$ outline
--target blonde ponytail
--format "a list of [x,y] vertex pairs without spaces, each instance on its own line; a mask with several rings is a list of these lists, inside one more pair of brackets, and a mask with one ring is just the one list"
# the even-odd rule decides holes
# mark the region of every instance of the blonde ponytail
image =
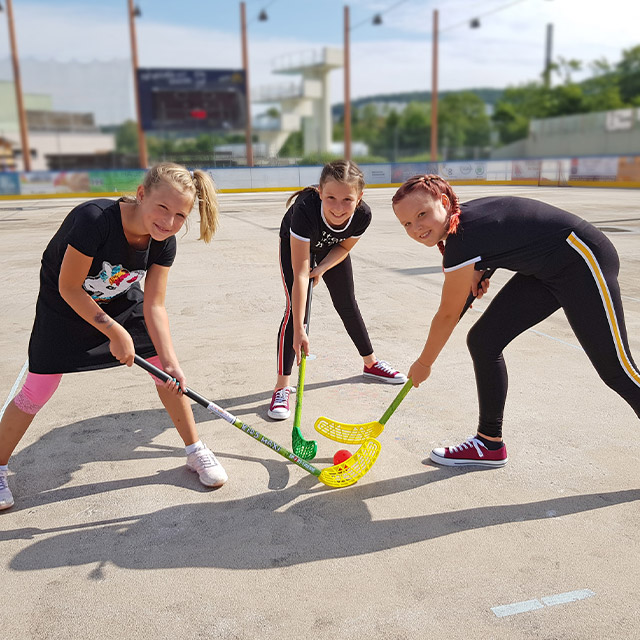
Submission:
[[195,187],[198,200],[200,219],[200,239],[207,243],[211,242],[219,226],[219,209],[216,191],[214,182],[209,174],[201,170],[195,170],[193,173],[193,182]]

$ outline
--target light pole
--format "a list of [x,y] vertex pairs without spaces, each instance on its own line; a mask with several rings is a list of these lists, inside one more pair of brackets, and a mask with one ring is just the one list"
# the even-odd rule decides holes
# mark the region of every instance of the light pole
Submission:
[[[344,156],[346,160],[351,160],[351,110],[350,87],[350,32],[352,28],[350,24],[350,14],[349,5],[344,5],[344,48],[343,52],[344,58],[343,62],[344,74],[344,107],[343,111],[344,129]],[[373,15],[372,24],[377,26],[382,24],[382,13]],[[401,0],[390,8],[391,9],[406,0]],[[354,29],[368,21],[356,24]]]
[[432,83],[431,106],[431,115],[430,150],[432,162],[437,162],[438,156],[438,11],[436,8],[433,12],[432,56]]
[[135,26],[135,18],[141,15],[140,9],[134,5],[133,0],[128,0],[128,8],[130,32],[131,50],[133,72],[134,88],[134,96],[136,107],[138,140],[139,160],[140,168],[144,169],[148,168],[148,159],[145,135],[142,126],[141,107],[140,103],[138,77],[138,67],[137,46]]
[[[242,51],[242,59],[245,78],[246,112],[245,137],[247,165],[252,168],[254,163],[253,158],[252,130],[251,115],[251,105],[249,79],[249,65],[247,36],[246,3],[240,2],[241,17]],[[266,13],[263,9],[264,15],[261,12],[260,20],[266,20]]]
[[545,63],[543,75],[545,88],[549,89],[551,82],[552,49],[553,37],[553,23],[547,24],[546,35],[545,58]]
[[26,114],[23,99],[21,80],[13,15],[12,0],[6,0],[8,25],[12,58],[14,85],[16,97],[18,116],[20,131],[23,162],[23,167],[25,171],[31,171],[31,161]]
[[344,125],[344,156],[346,160],[351,160],[351,110],[350,87],[350,17],[349,6],[345,4],[344,9],[344,52],[343,50],[344,60],[343,64],[344,70],[344,111],[343,115]]

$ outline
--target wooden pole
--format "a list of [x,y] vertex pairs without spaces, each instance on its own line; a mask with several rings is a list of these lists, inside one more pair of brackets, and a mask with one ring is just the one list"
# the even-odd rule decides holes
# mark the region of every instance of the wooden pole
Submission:
[[24,171],[31,171],[31,160],[26,113],[23,98],[19,62],[14,24],[12,4],[12,0],[7,0],[7,13],[13,69],[14,86],[16,97],[18,116],[20,130],[23,165]]
[[351,160],[351,109],[350,86],[350,19],[349,6],[345,4],[344,11],[344,111],[343,115],[344,123],[344,156],[346,160]]
[[548,23],[546,30],[545,59],[544,71],[543,75],[545,88],[549,89],[551,85],[551,74],[552,56],[553,34],[553,23]]
[[430,150],[432,162],[437,162],[438,158],[438,11],[436,8],[433,13],[432,56],[432,84],[431,107],[431,131]]
[[141,108],[140,103],[138,79],[138,67],[137,44],[135,26],[135,15],[134,0],[128,0],[131,51],[134,86],[134,95],[136,107],[139,155],[139,163],[141,169],[148,169],[148,159],[145,135],[142,126]]
[[246,114],[245,136],[246,144],[246,149],[247,165],[252,168],[254,164],[253,153],[252,128],[251,117],[251,105],[249,75],[249,65],[247,35],[246,2],[240,2],[241,16],[242,52],[242,60],[245,78]]

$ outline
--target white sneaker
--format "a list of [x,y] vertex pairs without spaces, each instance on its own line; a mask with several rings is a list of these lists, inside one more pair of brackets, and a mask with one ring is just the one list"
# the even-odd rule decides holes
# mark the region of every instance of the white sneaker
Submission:
[[228,479],[226,472],[213,453],[208,447],[204,447],[192,453],[187,456],[187,468],[192,471],[198,473],[200,482],[205,486],[210,487],[215,487],[222,486]]
[[7,472],[3,470],[0,473],[0,510],[8,509],[14,505],[14,500],[11,492],[8,486],[7,479]]
[[285,387],[274,391],[269,409],[267,413],[270,418],[277,420],[283,420],[289,418],[291,413],[290,408],[290,395],[296,389],[293,387]]

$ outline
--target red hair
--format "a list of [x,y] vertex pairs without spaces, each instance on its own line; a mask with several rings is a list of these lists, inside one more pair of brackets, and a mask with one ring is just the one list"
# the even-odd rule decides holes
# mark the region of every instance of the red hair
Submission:
[[[432,174],[425,175],[415,175],[404,182],[398,189],[392,198],[392,204],[393,206],[418,189],[432,196],[434,200],[441,198],[442,194],[446,195],[450,203],[449,215],[448,234],[456,233],[459,223],[460,209],[458,196],[454,192],[450,184],[444,179],[438,175]],[[444,243],[440,241],[437,246],[443,254],[444,252]]]

